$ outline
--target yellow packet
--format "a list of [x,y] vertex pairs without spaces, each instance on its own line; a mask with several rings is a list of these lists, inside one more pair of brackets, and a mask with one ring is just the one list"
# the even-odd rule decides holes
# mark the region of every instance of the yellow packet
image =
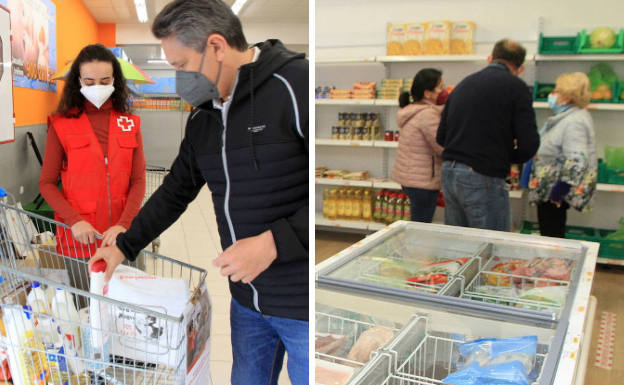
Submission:
[[427,23],[425,32],[424,51],[424,55],[445,55],[449,54],[450,36],[450,29],[451,23],[447,21],[433,21]]
[[468,22],[453,22],[451,26],[450,54],[472,54],[474,51],[474,45],[475,23],[467,21]]
[[409,23],[405,25],[406,36],[405,39],[405,55],[423,55],[423,41],[424,43],[426,24],[424,23]]
[[402,24],[388,24],[387,29],[387,55],[403,55],[404,53],[405,30],[405,26]]

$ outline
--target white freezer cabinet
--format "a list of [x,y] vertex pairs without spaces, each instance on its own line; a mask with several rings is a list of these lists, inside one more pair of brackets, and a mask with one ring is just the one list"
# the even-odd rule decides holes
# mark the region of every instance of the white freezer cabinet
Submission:
[[[317,351],[317,362],[321,365],[327,363],[353,367],[348,384],[441,384],[440,380],[455,371],[457,350],[461,343],[477,338],[506,338],[532,335],[538,337],[538,349],[533,362],[537,376],[530,379],[536,384],[573,384],[578,368],[590,291],[598,248],[598,244],[509,233],[408,222],[396,222],[320,264],[316,268],[317,332],[324,333],[321,324],[333,313],[327,310],[321,315],[318,309],[339,309],[339,318],[361,320],[372,316],[394,331],[392,340],[374,350],[368,361],[357,365],[346,356],[328,357]],[[357,343],[357,333],[350,333],[350,349]],[[377,324],[368,321],[368,329]]]

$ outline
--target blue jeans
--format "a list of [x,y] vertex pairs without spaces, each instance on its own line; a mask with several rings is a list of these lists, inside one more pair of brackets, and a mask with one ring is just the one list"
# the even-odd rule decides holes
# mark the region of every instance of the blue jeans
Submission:
[[438,190],[429,190],[418,188],[408,187],[402,186],[403,191],[407,194],[410,200],[410,207],[411,221],[431,223],[435,212],[438,196]]
[[233,363],[231,381],[232,385],[276,385],[282,366],[285,352],[288,352],[288,373],[292,385],[307,385],[309,381],[308,374],[309,352],[308,347],[309,335],[308,322],[278,317],[266,316],[240,305],[236,300],[232,299],[230,312],[231,336],[233,355]]
[[511,225],[511,217],[508,187],[504,179],[482,175],[476,172],[470,167],[464,164],[453,161],[444,161],[442,167],[442,189],[446,205],[445,210],[445,224],[450,225],[504,231],[510,231]]

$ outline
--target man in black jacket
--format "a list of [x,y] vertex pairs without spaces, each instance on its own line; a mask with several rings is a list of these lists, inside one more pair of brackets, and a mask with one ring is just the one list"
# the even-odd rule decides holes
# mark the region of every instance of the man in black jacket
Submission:
[[505,39],[496,43],[492,55],[488,58],[489,66],[482,70],[467,77],[458,84],[451,94],[445,106],[437,134],[437,143],[443,146],[442,187],[445,200],[445,224],[505,231],[510,231],[511,224],[508,187],[505,182],[512,163],[524,163],[534,156],[539,146],[539,137],[530,93],[526,84],[518,77],[524,70],[525,49],[516,42]]
[[108,263],[107,278],[123,259],[131,260],[153,239],[175,222],[199,192],[205,180],[211,190],[223,252],[212,262],[228,278],[232,299],[230,316],[233,352],[232,385],[276,384],[286,350],[288,354],[288,372],[293,385],[308,384],[308,63],[304,55],[289,51],[276,39],[248,47],[239,20],[222,0],[176,0],[164,8],[156,18],[152,27],[153,34],[159,38],[168,61],[176,70],[176,88],[179,95],[196,107],[190,114],[179,153],[162,185],[140,211],[128,231],[119,235],[115,246],[99,250],[89,263],[104,258]]

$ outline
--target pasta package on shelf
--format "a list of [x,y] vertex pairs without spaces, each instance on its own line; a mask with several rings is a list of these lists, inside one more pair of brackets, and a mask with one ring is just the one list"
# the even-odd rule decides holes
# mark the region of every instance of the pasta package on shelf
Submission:
[[452,22],[451,26],[450,45],[450,54],[473,54],[475,26],[474,22],[467,21],[465,22]]
[[404,24],[388,24],[387,29],[387,55],[405,55],[405,50],[404,45],[406,33]]
[[405,25],[405,32],[406,30],[404,49],[406,55],[422,55],[425,36],[426,24],[424,23],[409,23]]
[[445,55],[449,54],[450,37],[451,23],[448,21],[432,21],[427,23],[425,34],[424,47],[424,55]]

